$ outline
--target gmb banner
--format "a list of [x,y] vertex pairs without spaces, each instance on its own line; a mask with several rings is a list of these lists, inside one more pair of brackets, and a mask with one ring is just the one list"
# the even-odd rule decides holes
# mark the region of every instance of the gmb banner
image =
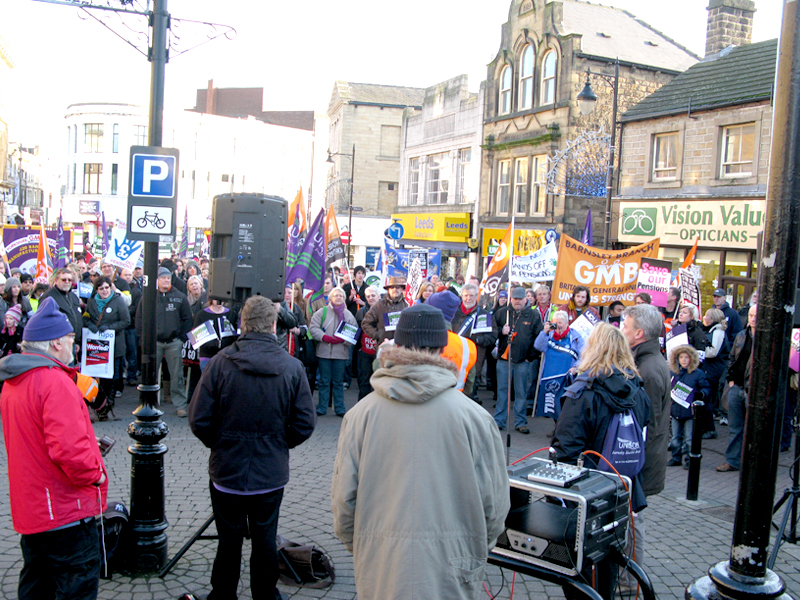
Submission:
[[591,304],[595,306],[606,306],[617,300],[626,305],[634,304],[640,261],[643,257],[657,257],[660,242],[658,238],[646,243],[622,250],[604,250],[585,245],[566,235],[562,234],[558,254],[558,260],[553,287],[553,302],[560,304],[567,303],[570,299],[575,286],[587,286],[591,292]]

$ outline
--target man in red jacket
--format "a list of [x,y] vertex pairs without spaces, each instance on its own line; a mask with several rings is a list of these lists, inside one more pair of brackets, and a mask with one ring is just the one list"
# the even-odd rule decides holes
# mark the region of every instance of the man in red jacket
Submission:
[[73,380],[74,371],[65,365],[71,361],[75,334],[72,326],[51,297],[41,303],[23,331],[22,354],[14,354],[0,360],[0,378],[4,383],[0,397],[0,410],[7,453],[11,512],[14,529],[21,534],[20,543],[24,561],[18,589],[20,600],[60,598],[93,599],[97,598],[100,569],[100,543],[95,517],[101,515],[106,507],[106,472],[83,398]]

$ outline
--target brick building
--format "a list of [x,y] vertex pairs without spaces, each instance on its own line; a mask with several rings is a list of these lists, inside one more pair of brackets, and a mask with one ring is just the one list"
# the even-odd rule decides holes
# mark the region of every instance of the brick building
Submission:
[[499,52],[488,66],[485,104],[480,219],[482,226],[481,259],[486,260],[491,242],[506,229],[513,213],[516,219],[518,249],[534,250],[542,241],[545,230],[551,229],[578,236],[590,208],[595,222],[595,245],[601,245],[605,207],[605,175],[607,170],[608,136],[586,134],[600,129],[611,130],[612,88],[596,77],[591,80],[599,101],[591,115],[581,117],[576,98],[586,82],[586,71],[613,73],[615,60],[620,60],[619,105],[621,113],[697,62],[697,56],[624,10],[571,0],[511,0],[508,20],[503,26]]
[[484,88],[477,93],[469,92],[467,75],[461,75],[426,89],[421,111],[408,109],[403,120],[401,135],[399,198],[396,214],[391,216],[404,227],[405,233],[399,244],[442,249],[441,277],[453,277],[457,274],[477,273],[477,265],[469,244],[477,248],[477,241]]
[[[704,308],[710,307],[713,289],[726,288],[731,306],[746,304],[757,282],[759,235],[762,231],[769,166],[772,112],[771,103],[776,61],[777,39],[749,45],[755,3],[751,0],[712,0],[709,5],[707,52],[714,52],[622,115],[620,179],[613,212],[620,215],[611,235],[622,245],[632,245],[654,236],[661,236],[661,257],[671,261],[676,269],[699,235],[696,263],[700,269]],[[729,32],[726,38],[720,32]]]

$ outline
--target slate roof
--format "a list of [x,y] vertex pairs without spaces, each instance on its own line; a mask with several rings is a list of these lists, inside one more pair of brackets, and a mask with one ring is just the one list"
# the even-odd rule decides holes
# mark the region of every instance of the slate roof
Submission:
[[337,81],[336,85],[339,95],[344,102],[355,103],[376,104],[401,107],[422,107],[426,90],[422,88],[417,88],[372,84],[356,83],[341,81]]
[[625,122],[688,112],[690,100],[692,112],[731,105],[752,103],[769,99],[772,95],[776,65],[778,40],[770,40],[749,45],[727,49],[695,65],[684,72],[630,109],[620,119]]
[[564,34],[581,34],[582,53],[590,55],[614,59],[618,57],[620,61],[650,66],[669,71],[683,72],[698,61],[699,57],[686,48],[624,10],[612,7],[572,0],[562,0],[563,18],[560,24],[556,23]]

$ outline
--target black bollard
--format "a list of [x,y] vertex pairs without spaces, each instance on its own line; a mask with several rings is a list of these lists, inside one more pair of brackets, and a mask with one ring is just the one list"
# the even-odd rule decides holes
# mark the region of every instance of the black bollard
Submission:
[[698,419],[699,412],[704,406],[704,402],[700,401],[696,401],[692,403],[693,413],[692,417],[693,427],[691,446],[689,456],[689,471],[686,496],[687,500],[695,501],[698,499],[700,468],[702,456],[701,452],[702,448],[702,433],[700,433]]

